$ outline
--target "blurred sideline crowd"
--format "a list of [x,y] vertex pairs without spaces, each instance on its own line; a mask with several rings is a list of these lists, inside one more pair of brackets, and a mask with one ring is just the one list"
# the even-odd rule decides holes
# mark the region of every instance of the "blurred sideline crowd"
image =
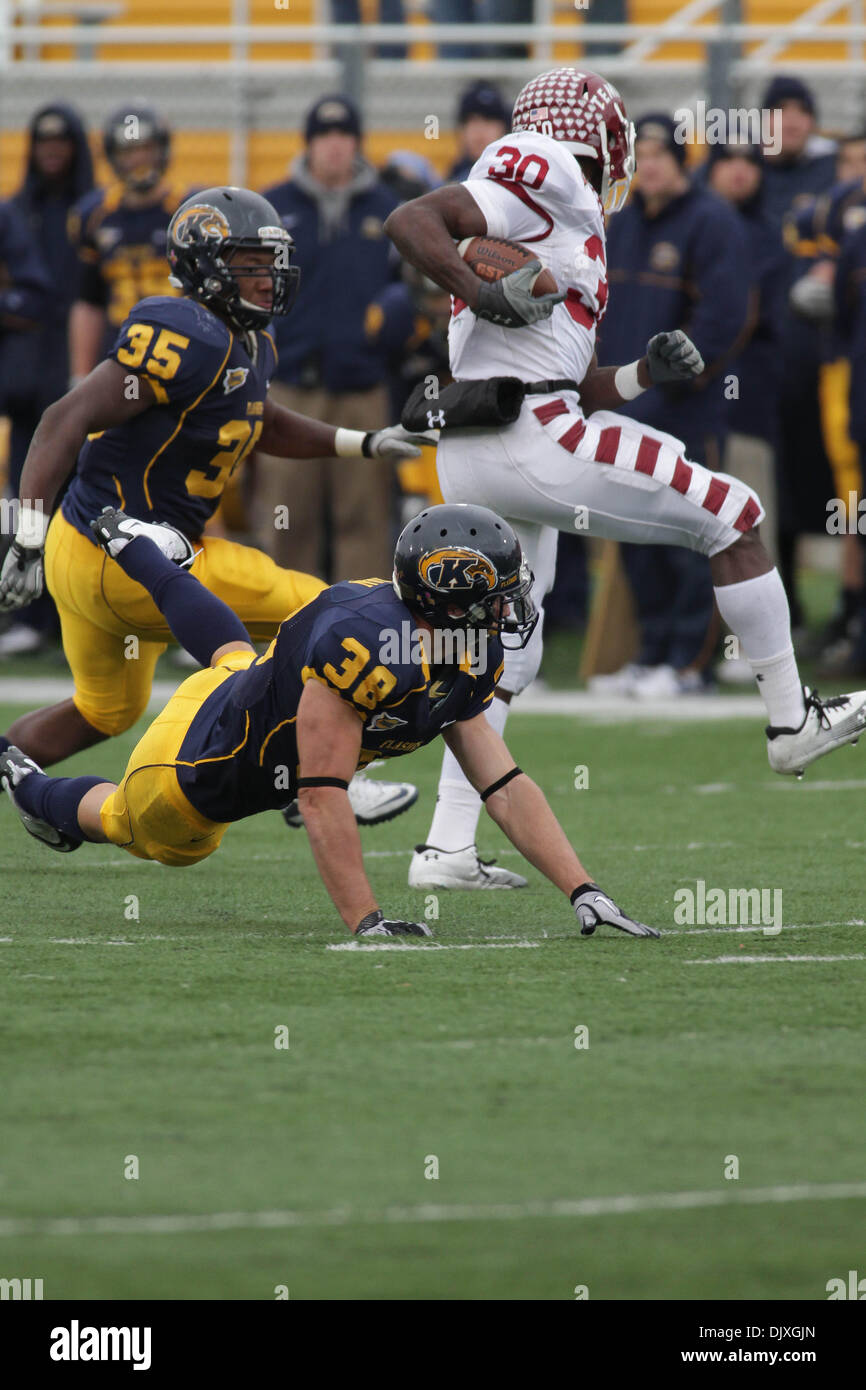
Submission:
[[[597,344],[600,365],[627,363],[643,354],[649,336],[683,327],[697,344],[707,368],[694,386],[648,391],[622,411],[685,442],[687,457],[742,478],[758,490],[768,511],[763,531],[789,593],[798,649],[831,675],[866,675],[866,585],[858,507],[866,438],[866,131],[833,141],[819,133],[814,94],[799,78],[779,74],[768,84],[761,107],[773,113],[769,149],[733,133],[707,146],[687,147],[671,113],[648,113],[637,122],[637,176],[627,206],[608,221],[609,301]],[[144,296],[170,293],[164,243],[171,214],[191,191],[172,181],[170,131],[156,111],[126,107],[109,118],[102,135],[113,181],[96,188],[85,124],[69,105],[48,103],[33,113],[19,191],[0,205],[0,415],[8,419],[8,444],[0,455],[6,497],[15,497],[30,440],[44,409],[100,361],[134,304]],[[264,190],[293,237],[303,278],[293,313],[272,326],[280,359],[271,390],[277,403],[335,424],[372,431],[396,420],[413,385],[430,376],[447,383],[449,296],[401,262],[382,227],[391,209],[442,182],[430,162],[399,149],[378,169],[364,157],[362,113],[343,95],[325,95],[306,114],[304,150],[278,185]],[[388,574],[395,532],[425,502],[439,499],[433,449],[396,470],[385,462],[295,461],[256,454],[231,483],[215,522],[223,533],[252,540],[282,565],[334,579]],[[675,547],[621,547],[640,635],[639,650],[621,670],[591,679],[597,691],[666,698],[711,688],[716,679],[752,678],[735,660],[716,661],[722,645],[706,558]],[[807,634],[798,584],[797,545],[804,533],[837,535],[839,603],[825,630]],[[481,81],[463,91],[456,116],[460,155],[445,181],[463,180],[485,147],[510,129],[510,102],[496,86]],[[546,602],[546,629],[580,634],[587,623],[590,587],[586,539],[561,535],[556,583]],[[0,633],[0,659],[55,645],[60,630],[49,595],[12,617]],[[288,504],[288,525],[274,524]]]

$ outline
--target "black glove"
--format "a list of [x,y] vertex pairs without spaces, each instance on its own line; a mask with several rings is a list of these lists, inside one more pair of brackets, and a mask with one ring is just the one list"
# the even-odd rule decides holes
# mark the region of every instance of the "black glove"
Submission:
[[660,938],[660,932],[629,917],[593,882],[583,885],[572,894],[571,899],[577,918],[581,925],[581,936],[592,936],[599,924],[608,924],[633,936]]
[[704,369],[704,362],[696,346],[681,329],[657,334],[648,343],[646,353],[650,378],[653,385],[662,385],[683,382],[699,376]]
[[361,922],[355,932],[355,937],[399,937],[403,936],[422,937],[431,937],[432,933],[426,925],[408,922],[385,919],[381,910],[377,909],[366,916]]
[[540,260],[534,259],[524,266],[492,283],[483,283],[479,291],[477,304],[474,311],[477,317],[505,328],[519,328],[548,318],[556,305],[565,299],[565,294],[560,292],[547,294],[534,299],[532,291],[535,281],[543,269]]

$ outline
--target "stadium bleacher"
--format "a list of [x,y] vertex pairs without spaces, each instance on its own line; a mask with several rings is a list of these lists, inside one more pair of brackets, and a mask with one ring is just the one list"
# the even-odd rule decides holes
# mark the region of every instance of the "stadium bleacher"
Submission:
[[[299,147],[297,131],[303,111],[324,91],[341,88],[343,73],[334,46],[317,42],[251,43],[247,52],[236,44],[196,41],[181,45],[163,42],[170,31],[231,25],[240,8],[230,0],[188,0],[182,7],[169,0],[7,0],[0,13],[45,32],[46,43],[12,45],[7,65],[0,56],[0,195],[8,193],[18,180],[27,114],[47,94],[74,102],[96,128],[110,109],[134,92],[160,108],[177,131],[174,165],[180,184],[242,179],[261,187],[279,178]],[[434,62],[436,49],[427,39],[408,42],[408,62],[393,63],[364,52],[362,79],[369,157],[380,163],[394,147],[418,150],[444,172],[455,158],[451,121],[458,91],[470,75],[468,62]],[[737,100],[752,101],[772,64],[794,61],[830,65],[809,74],[821,106],[824,127],[834,131],[850,130],[862,116],[859,79],[851,61],[864,46],[810,39],[786,44],[760,39],[743,45],[743,55],[767,54],[767,64],[737,82]],[[706,93],[707,46],[693,40],[667,40],[660,33],[650,42],[640,40],[640,67],[629,68],[628,55],[606,58],[606,65],[626,93],[633,114],[657,105],[689,105]],[[570,37],[543,43],[532,41],[529,60],[480,60],[473,68],[515,90],[538,61],[572,62],[586,51],[573,35],[587,26],[587,14],[564,0],[547,6],[554,29]],[[327,0],[292,0],[291,8],[279,9],[273,0],[250,0],[242,8],[253,28],[282,27],[301,40],[311,25],[329,24]],[[628,23],[657,26],[690,20],[700,27],[722,21],[722,1],[627,0]],[[791,26],[815,8],[810,0],[740,0],[743,23]],[[51,42],[53,32],[89,17],[86,44]],[[111,42],[111,35],[131,26],[153,30],[153,43]],[[407,5],[407,37],[429,21],[429,5]],[[856,8],[845,3],[824,21],[829,28],[857,21]],[[429,140],[423,121],[432,112],[440,119],[438,138]],[[360,9],[365,23],[377,20],[375,0],[366,0]],[[231,60],[241,60],[241,77]]]

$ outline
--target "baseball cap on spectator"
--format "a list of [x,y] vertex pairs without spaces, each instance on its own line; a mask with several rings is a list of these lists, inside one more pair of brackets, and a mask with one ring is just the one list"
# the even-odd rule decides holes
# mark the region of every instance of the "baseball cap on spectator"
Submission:
[[498,88],[489,82],[481,81],[473,84],[462,92],[459,100],[457,118],[457,124],[462,125],[475,115],[494,120],[501,121],[506,128],[510,125],[510,113]]
[[682,166],[686,161],[686,142],[676,140],[677,123],[665,113],[651,113],[641,117],[635,124],[635,144],[642,139],[652,139],[661,144],[677,161]]
[[813,92],[801,79],[793,75],[780,74],[772,79],[763,96],[762,105],[763,109],[774,109],[789,101],[796,101],[809,115],[816,116],[816,105]]
[[317,135],[336,130],[349,134],[360,140],[361,136],[361,118],[359,110],[351,100],[341,95],[329,95],[319,99],[308,113],[305,125],[305,139],[307,143]]

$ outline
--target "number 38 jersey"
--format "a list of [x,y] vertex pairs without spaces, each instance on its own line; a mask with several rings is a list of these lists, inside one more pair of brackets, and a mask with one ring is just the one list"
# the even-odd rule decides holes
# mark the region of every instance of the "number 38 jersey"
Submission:
[[179,749],[176,764],[179,784],[190,802],[203,815],[222,824],[286,804],[296,795],[299,760],[296,736],[297,712],[306,682],[316,680],[331,689],[352,709],[362,725],[359,767],[374,759],[401,756],[429,743],[448,725],[475,717],[489,705],[503,670],[503,648],[495,636],[478,649],[475,665],[468,660],[432,668],[424,658],[414,619],[389,582],[374,579],[342,582],[326,589],[283,623],[271,647],[246,670],[231,675],[200,706]]
[[195,541],[217,506],[228,479],[255,446],[262,430],[265,398],[277,360],[273,341],[267,331],[250,335],[256,358],[250,356],[243,339],[207,308],[191,299],[159,296],[140,300],[124,323],[109,355],[127,374],[126,390],[138,390],[138,378],[146,380],[156,397],[153,406],[127,422],[88,438],[79,456],[77,470],[62,505],[63,515],[90,540],[89,522],[107,505],[120,506],[138,519],[169,522]]
[[535,253],[567,296],[546,320],[518,329],[505,329],[478,319],[460,299],[456,299],[449,333],[450,367],[455,379],[477,379],[499,374],[530,381],[567,377],[582,381],[594,352],[596,328],[604,314],[607,298],[604,216],[600,199],[584,177],[575,157],[552,137],[533,132],[509,133],[487,146],[463,184],[486,217],[488,235],[519,241]]

